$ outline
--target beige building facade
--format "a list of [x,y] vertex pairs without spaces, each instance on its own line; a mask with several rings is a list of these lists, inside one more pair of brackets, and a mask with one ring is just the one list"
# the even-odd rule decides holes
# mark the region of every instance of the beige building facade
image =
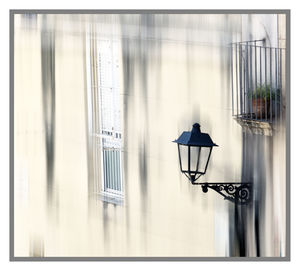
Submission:
[[[286,181],[285,108],[282,109],[283,119],[271,126],[271,131],[258,132],[244,126],[233,116],[231,66],[231,43],[247,40],[266,39],[266,46],[285,48],[285,15],[270,14],[112,14],[83,15],[76,14],[25,14],[14,16],[14,257],[187,257],[270,256],[275,257],[286,256]],[[200,187],[192,186],[186,177],[180,172],[176,145],[172,141],[184,131],[190,131],[194,122],[200,122],[202,132],[208,133],[219,146],[213,150],[206,174],[199,179],[204,182],[251,182],[253,186],[253,203],[246,206],[236,206],[211,190],[204,195]],[[282,102],[286,105],[285,72],[282,68]]]

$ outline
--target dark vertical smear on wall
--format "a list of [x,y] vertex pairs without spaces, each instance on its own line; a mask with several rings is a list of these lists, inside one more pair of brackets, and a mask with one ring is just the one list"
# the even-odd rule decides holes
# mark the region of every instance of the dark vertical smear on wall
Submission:
[[[161,14],[154,17],[155,22],[154,27],[155,25],[154,33],[155,39],[153,40],[151,49],[149,52],[152,54],[149,60],[150,61],[150,65],[149,69],[151,73],[151,84],[154,88],[152,93],[155,97],[157,101],[155,105],[156,106],[155,117],[158,118],[161,111],[162,105],[161,101],[162,85],[162,41],[163,29],[168,27],[168,15],[164,14]],[[161,152],[162,148],[161,147],[161,143],[160,139],[157,143],[157,151],[158,149],[157,155],[159,161],[162,155]],[[160,163],[157,162],[159,175],[161,174],[162,170]]]
[[152,59],[156,74],[156,86],[155,84],[156,97],[158,101],[160,100],[162,89],[161,90],[162,78],[162,29],[168,27],[168,15],[162,14],[164,15],[156,15],[156,21],[158,20],[157,18],[159,18],[159,20],[161,27],[156,27],[155,32],[155,36],[156,38],[154,46],[154,54]]
[[[253,183],[253,172],[254,168],[255,168],[253,164],[254,160],[254,156],[255,154],[253,148],[254,140],[252,134],[248,134],[247,131],[243,131],[242,136],[242,165],[241,182],[249,182]],[[235,230],[237,242],[237,246],[238,255],[234,255],[244,257],[248,255],[247,246],[247,239],[246,234],[247,230],[246,213],[251,206],[238,206],[237,207],[235,203]]]
[[[128,127],[129,119],[129,109],[131,106],[131,98],[130,100],[132,86],[133,78],[133,70],[134,68],[133,61],[131,61],[130,50],[130,41],[126,38],[122,38],[122,45],[123,79],[123,86],[124,90],[123,101],[123,129],[124,137],[123,135],[124,151],[125,149],[124,156],[124,163],[123,161],[124,166],[125,188],[129,183],[125,181],[128,179],[128,143],[129,131]],[[128,192],[129,193],[128,189],[125,189],[126,195],[126,198],[129,198]]]
[[[258,257],[262,256],[261,239],[261,230],[263,226],[263,222],[265,219],[265,199],[266,195],[265,191],[267,179],[266,170],[268,170],[267,165],[265,162],[270,156],[272,152],[271,150],[265,151],[265,136],[253,133],[246,130],[243,133],[242,156],[242,182],[251,182],[253,186],[253,203],[243,206],[235,206],[234,215],[234,226],[235,224],[234,234],[231,233],[231,242],[230,246],[231,256],[247,256],[254,255]],[[250,243],[254,243],[254,247],[251,247]],[[266,139],[272,141],[271,137]]]
[[45,248],[44,241],[42,237],[37,235],[32,235],[34,236],[30,236],[29,247],[29,257],[44,257],[45,255]]
[[[256,256],[266,256],[263,251],[264,247],[262,245],[266,243],[261,233],[266,219],[265,211],[266,213],[266,187],[271,188],[267,183],[271,179],[267,178],[266,171],[271,172],[272,165],[272,161],[268,159],[272,156],[272,150],[269,148],[265,149],[265,144],[271,141],[272,143],[273,138],[269,136],[258,135],[254,135],[255,141],[253,145],[257,149],[256,154],[254,158],[254,168],[256,171],[256,177],[254,180],[254,186],[255,190],[254,197],[254,227],[255,237],[254,237],[256,244],[255,243]],[[269,165],[264,161],[269,161]]]
[[[130,52],[131,44],[130,39],[126,37],[127,27],[127,22],[126,17],[120,15],[121,34],[122,38],[121,40],[121,44],[123,72],[123,88],[124,94],[121,98],[123,103],[123,139],[124,149],[123,156],[124,178],[125,198],[130,200],[129,178],[128,169],[129,171],[128,156],[128,139],[130,135],[128,127],[129,127],[129,123],[130,113],[129,109],[132,108],[132,101],[131,97],[132,93],[134,78],[134,62],[132,59],[131,50]],[[126,222],[126,243],[130,246],[130,208],[125,208]],[[130,202],[127,202],[127,205],[130,205]]]
[[261,256],[260,251],[260,239],[259,222],[259,205],[258,200],[255,200],[254,220],[255,226],[254,224],[255,238],[255,242],[256,256],[259,257]]
[[44,120],[45,133],[46,151],[46,163],[47,185],[47,200],[49,206],[52,202],[53,193],[54,177],[54,167],[55,145],[55,32],[48,27],[46,15],[42,15],[41,45],[41,61],[42,83],[43,116]]
[[38,29],[37,24],[38,26],[37,18],[37,14],[33,14],[27,13],[28,14],[24,13],[26,14],[21,14],[22,22],[23,25],[24,23],[25,29],[30,29],[32,31],[33,29],[36,30]]
[[[224,14],[222,19],[224,23],[222,28],[218,37],[219,43],[221,46],[218,48],[220,57],[220,69],[221,73],[220,80],[220,88],[224,90],[220,92],[221,98],[225,103],[225,108],[223,114],[231,114],[231,97],[230,93],[231,93],[230,75],[231,73],[230,44],[233,40],[233,34],[236,34],[236,30],[237,31],[232,23],[231,16],[233,15]],[[228,246],[229,256],[239,256],[245,252],[245,245],[241,237],[243,234],[241,230],[241,225],[239,225],[239,218],[241,214],[244,210],[239,211],[239,206],[233,203],[233,206],[229,205],[228,212],[229,227],[228,238],[229,241]],[[224,121],[227,121],[226,126],[230,128],[231,124],[228,120],[231,118],[223,117]],[[230,173],[227,174],[227,170],[225,169],[224,173],[225,176],[229,176]],[[245,161],[245,151],[243,151],[243,156],[242,160]],[[222,158],[226,160],[226,155]],[[230,180],[234,182],[238,180],[236,180]]]
[[237,234],[238,216],[238,215],[235,204],[232,204],[229,209],[228,211],[229,225],[230,225],[229,230],[229,255],[227,256],[234,257],[238,257],[240,256],[240,252],[239,237]]
[[[242,166],[241,181],[244,182],[249,182],[253,183],[253,149],[250,148],[252,148],[254,143],[253,140],[253,136],[245,131],[243,131],[242,138],[243,142],[242,147]],[[236,220],[237,226],[237,230],[239,242],[239,249],[240,255],[238,256],[246,256],[246,245],[247,247],[246,241],[245,226],[246,228],[245,216],[240,213],[240,217],[239,215],[237,222]],[[241,212],[247,212],[246,208],[242,208]]]
[[[242,257],[246,256],[246,245],[247,247],[245,232],[245,224],[243,212],[247,211],[240,206],[234,203],[234,209],[231,215],[231,219],[234,223],[233,222],[234,227],[231,234],[230,251],[231,256],[242,256]],[[243,143],[242,146],[242,171],[241,182],[253,182],[253,154],[250,149],[253,143],[252,136],[243,131],[242,136]]]
[[[235,209],[234,213],[235,213],[234,219],[235,229],[235,235],[237,247],[237,251],[238,255],[234,255],[243,257],[248,256],[249,252],[247,249],[248,245],[246,233],[247,233],[247,230],[250,230],[250,225],[247,224],[247,213],[251,207],[251,205],[247,206],[236,206],[235,204]],[[242,138],[243,142],[242,147],[242,167],[241,182],[251,182],[253,185],[253,181],[254,159],[255,152],[253,149],[254,140],[252,134],[249,134],[245,131],[243,131]]]
[[103,234],[103,242],[105,250],[107,251],[109,250],[109,246],[108,248],[110,242],[109,237],[109,224],[108,207],[108,203],[104,201],[102,203],[102,216]]
[[[144,112],[140,112],[143,117],[144,129],[141,134],[139,140],[139,148],[138,152],[139,166],[139,172],[141,200],[142,215],[141,220],[141,226],[143,231],[147,233],[147,221],[148,217],[143,214],[147,213],[149,196],[148,193],[148,161],[147,159],[148,155],[148,151],[147,146],[149,142],[148,140],[149,128],[149,121],[148,90],[148,81],[150,60],[153,56],[153,41],[149,41],[155,37],[155,15],[151,14],[140,14],[140,37],[137,44],[138,60],[140,75],[140,85],[139,85],[141,96],[142,103],[140,108]],[[143,241],[145,251],[147,247],[147,236],[143,234]]]
[[[267,179],[266,178],[265,174],[262,174],[261,169],[260,171],[261,167],[260,163],[264,161],[267,158],[264,155],[263,146],[265,145],[261,141],[263,138],[260,140],[259,136],[255,135],[254,136],[255,140],[257,141],[252,143],[253,145],[257,150],[257,155],[254,157],[254,165],[253,170],[257,170],[257,177],[254,181],[254,210],[253,214],[254,218],[254,228],[255,252],[257,257],[261,257],[261,241],[260,234],[261,220],[261,216],[263,215],[260,211],[264,203],[263,201],[263,197],[265,188],[265,183],[263,182]],[[259,157],[258,153],[260,154],[264,157]],[[261,161],[258,160],[263,160]]]
[[[157,37],[157,39],[155,43],[155,51],[153,61],[154,61],[153,66],[153,70],[155,70],[156,74],[155,87],[157,103],[156,104],[156,117],[159,118],[159,111],[160,113],[163,105],[160,103],[161,99],[161,94],[163,90],[162,87],[162,34],[162,28],[167,28],[168,26],[168,15],[163,14],[159,16],[162,27],[158,28],[155,30],[155,34]],[[158,143],[157,150],[158,150],[157,155],[159,162],[162,158],[162,141],[158,139]],[[161,176],[163,169],[160,162],[159,164],[158,162],[158,175]]]
[[246,256],[245,245],[246,247],[245,240],[245,227],[243,217],[244,219],[243,208],[236,203],[235,204],[234,215],[235,225],[235,229],[236,243],[238,247],[238,251],[239,255],[234,255],[237,256],[244,257]]
[[[244,207],[240,206],[236,203],[234,203],[234,209],[229,212],[229,216],[230,224],[234,225],[230,230],[229,234],[229,238],[230,242],[229,244],[230,256],[238,257],[242,257],[246,256],[246,246],[247,248],[245,229],[245,213],[248,206]],[[252,165],[249,149],[248,147],[251,146],[252,140],[248,139],[249,144],[242,144],[242,172],[241,181],[243,182],[247,181],[252,182],[252,174],[251,174],[253,166]],[[247,142],[246,137],[247,139],[247,135],[244,131],[242,135],[243,139],[243,143]]]
[[142,207],[145,212],[146,209],[146,202],[148,191],[148,183],[147,185],[148,175],[147,157],[147,147],[145,141],[145,139],[140,139],[139,148],[139,166],[140,184],[141,182],[140,188],[142,197]]
[[144,212],[147,207],[148,186],[147,151],[147,143],[148,139],[147,137],[148,133],[149,121],[148,94],[148,74],[149,60],[151,56],[152,42],[148,39],[154,37],[154,15],[150,14],[140,14],[140,26],[141,31],[140,33],[141,39],[138,40],[138,53],[139,69],[141,74],[140,91],[142,100],[142,104],[141,109],[144,111],[140,113],[144,116],[144,128],[143,135],[140,136],[139,143],[139,164],[140,186],[142,197],[142,207]]
[[[155,15],[155,30],[154,34],[155,36],[155,40],[152,44],[152,55],[150,59],[151,65],[149,68],[151,71],[151,77],[154,81],[151,82],[155,88],[153,92],[155,91],[156,103],[156,118],[159,118],[162,106],[161,99],[161,94],[163,90],[162,87],[162,38],[163,32],[168,26],[168,15],[165,14]],[[157,143],[157,148],[158,152],[157,154],[158,160],[161,160],[162,154],[161,155],[162,149],[161,142],[159,139]],[[162,169],[159,162],[158,165],[158,169],[159,175],[162,174]]]

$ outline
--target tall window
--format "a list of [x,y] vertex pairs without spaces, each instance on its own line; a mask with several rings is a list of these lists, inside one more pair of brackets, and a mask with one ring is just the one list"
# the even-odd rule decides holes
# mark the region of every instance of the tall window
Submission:
[[92,140],[94,187],[95,192],[101,195],[103,200],[116,203],[123,199],[122,166],[122,140],[121,123],[120,90],[119,49],[119,41],[111,39],[103,39],[99,40],[87,39],[88,47],[87,48],[89,61],[87,62],[88,68],[88,80],[92,83],[88,86],[89,96],[88,94],[89,105],[90,131]]

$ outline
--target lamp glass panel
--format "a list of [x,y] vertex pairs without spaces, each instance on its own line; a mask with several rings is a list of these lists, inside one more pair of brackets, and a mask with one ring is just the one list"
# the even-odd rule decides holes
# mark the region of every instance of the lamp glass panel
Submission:
[[205,171],[205,167],[206,167],[210,152],[211,148],[212,147],[202,147],[201,150],[200,160],[199,165],[199,169],[198,169],[199,171],[204,173]]
[[179,147],[180,154],[179,158],[181,158],[181,170],[183,171],[187,171],[188,169],[188,146],[182,145],[178,145]]
[[191,158],[190,167],[190,171],[194,172],[198,172],[199,170],[200,164],[201,148],[202,147],[196,146],[190,146],[190,160]]

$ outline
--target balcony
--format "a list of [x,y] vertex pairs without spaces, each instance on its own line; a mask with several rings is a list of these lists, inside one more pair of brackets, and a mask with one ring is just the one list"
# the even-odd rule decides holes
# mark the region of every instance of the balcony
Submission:
[[265,47],[265,40],[256,40],[254,41],[239,42],[231,44],[231,79],[232,101],[232,114],[237,121],[243,128],[248,129],[255,133],[267,135],[271,135],[277,124],[283,120],[284,110],[283,76],[284,72],[285,48]]

